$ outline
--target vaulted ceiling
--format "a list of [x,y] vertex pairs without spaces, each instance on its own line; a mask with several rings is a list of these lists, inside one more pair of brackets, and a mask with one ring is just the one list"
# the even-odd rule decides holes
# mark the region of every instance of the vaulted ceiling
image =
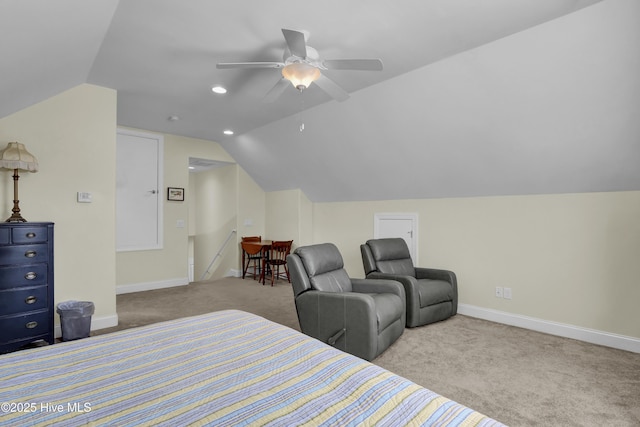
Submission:
[[[84,0],[3,0],[0,4],[0,22],[4,34],[0,49],[0,118],[82,83],[90,83],[118,90],[118,125],[218,141],[265,191],[301,188],[312,201],[368,200],[627,190],[640,190],[640,130],[637,118],[640,112],[640,8],[637,0],[410,0],[328,1],[309,3],[291,0],[264,1],[152,0],[88,2]],[[324,59],[381,58],[384,71],[322,71],[351,95],[346,101],[337,102],[313,84],[301,94],[291,87],[271,104],[262,99],[281,77],[279,69],[217,70],[218,62],[281,61],[285,47],[281,28],[308,31],[308,42]],[[223,96],[211,93],[213,84],[229,89]],[[224,129],[233,129],[236,135],[224,136]]]

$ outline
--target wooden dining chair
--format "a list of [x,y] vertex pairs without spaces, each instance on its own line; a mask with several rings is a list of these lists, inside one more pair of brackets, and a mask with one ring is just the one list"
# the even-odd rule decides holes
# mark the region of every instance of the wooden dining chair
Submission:
[[[273,286],[275,280],[278,278],[286,279],[290,284],[290,278],[286,260],[286,258],[290,253],[293,240],[288,241],[273,241],[269,250],[269,255],[267,261],[271,271],[271,286]],[[280,274],[280,267],[282,267],[284,271]]]
[[[247,272],[250,266],[252,267],[254,280],[259,274],[263,256],[262,251],[262,247],[258,245],[243,245],[247,242],[259,242],[262,240],[261,236],[249,236],[247,237],[242,237],[241,245],[243,252],[242,256],[243,260],[243,271],[242,278],[244,279]],[[254,266],[251,266],[252,262]]]

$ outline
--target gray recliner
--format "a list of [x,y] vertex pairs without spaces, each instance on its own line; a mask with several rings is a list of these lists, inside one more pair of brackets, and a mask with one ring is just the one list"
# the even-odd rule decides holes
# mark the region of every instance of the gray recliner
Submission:
[[406,327],[415,327],[447,319],[457,313],[458,295],[456,274],[451,271],[438,269],[414,267],[406,242],[401,238],[370,239],[360,247],[366,276],[369,279],[390,279],[399,281],[403,284],[406,296]]
[[401,336],[405,327],[405,298],[403,286],[396,281],[384,280],[350,279],[343,267],[343,259],[337,247],[330,243],[299,247],[286,258],[292,284],[299,323],[303,333],[363,359],[370,361],[379,355]]

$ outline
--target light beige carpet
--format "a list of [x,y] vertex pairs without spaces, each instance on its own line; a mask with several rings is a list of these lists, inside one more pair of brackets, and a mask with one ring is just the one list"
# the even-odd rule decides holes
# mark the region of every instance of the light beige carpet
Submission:
[[[430,389],[512,426],[640,426],[640,354],[632,353],[544,334],[464,316],[458,315],[443,322],[406,330],[397,342],[373,362]],[[212,311],[231,308],[244,310],[299,330],[291,285],[280,280],[274,287],[261,285],[253,280],[228,278],[217,281],[197,283],[182,287],[119,295],[116,300],[120,327],[95,332],[102,333]]]

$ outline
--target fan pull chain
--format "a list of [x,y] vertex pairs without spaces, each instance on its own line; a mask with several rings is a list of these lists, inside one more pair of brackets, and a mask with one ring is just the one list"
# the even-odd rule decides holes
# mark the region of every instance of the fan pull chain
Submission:
[[300,123],[299,128],[299,132],[303,132],[305,128],[305,126],[302,115],[304,110],[304,100],[303,91],[300,91],[301,103],[299,114],[299,119]]

